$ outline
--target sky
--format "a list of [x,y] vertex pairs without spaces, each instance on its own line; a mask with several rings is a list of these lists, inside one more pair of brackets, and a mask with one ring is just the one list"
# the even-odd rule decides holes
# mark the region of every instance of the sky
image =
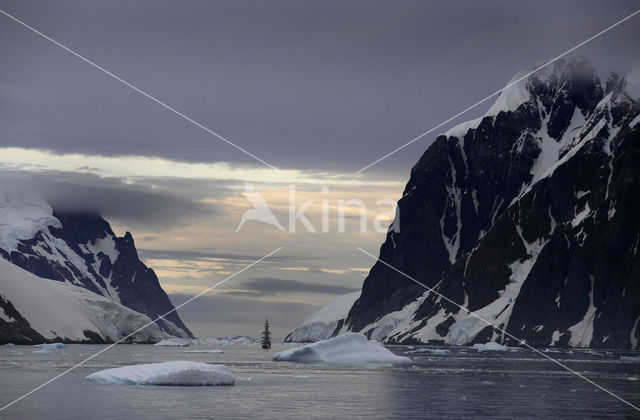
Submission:
[[[356,249],[357,245],[375,254],[385,237],[384,229],[374,229],[375,222],[386,228],[394,216],[388,203],[400,199],[412,166],[437,135],[453,125],[483,115],[492,99],[361,173],[357,171],[504,86],[515,73],[555,57],[636,10],[637,2],[382,1],[65,1],[47,2],[2,0],[0,8],[279,170],[273,169],[13,21],[0,14],[0,126],[0,180],[40,191],[57,209],[97,211],[110,221],[119,235],[131,230],[142,259],[153,269],[176,305],[278,248],[283,250],[225,283],[215,294],[206,295],[178,311],[197,336],[258,335],[264,318],[271,318],[275,335],[281,337],[333,297],[359,289],[373,261]],[[575,51],[591,61],[602,79],[614,70],[623,75],[639,68],[639,15]],[[236,231],[244,212],[252,207],[246,196],[248,186],[260,192],[284,230],[251,219]],[[304,213],[315,232],[310,232],[301,220],[288,224],[290,200],[295,195],[297,210],[308,200],[313,200]],[[344,232],[340,232],[340,200],[359,200],[367,209],[365,233],[360,227],[360,213],[355,205],[344,205]],[[323,233],[323,210],[329,223]]]

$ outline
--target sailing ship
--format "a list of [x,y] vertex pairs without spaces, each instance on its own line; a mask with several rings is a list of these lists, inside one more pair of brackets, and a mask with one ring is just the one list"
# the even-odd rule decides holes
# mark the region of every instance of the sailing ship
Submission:
[[271,335],[269,329],[269,324],[268,320],[269,319],[265,320],[264,330],[263,332],[261,344],[263,349],[270,349],[271,347]]

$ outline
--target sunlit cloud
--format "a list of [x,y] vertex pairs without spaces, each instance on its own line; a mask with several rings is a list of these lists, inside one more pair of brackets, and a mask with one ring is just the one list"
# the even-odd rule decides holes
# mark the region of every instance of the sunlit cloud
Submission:
[[190,179],[233,180],[247,183],[274,184],[291,183],[325,185],[371,185],[400,187],[401,183],[394,181],[372,180],[349,173],[345,174],[335,173],[310,173],[300,170],[284,170],[277,171],[264,167],[231,165],[223,162],[213,163],[197,163],[145,156],[109,156],[69,153],[56,153],[46,150],[11,147],[0,148],[0,168],[7,169],[38,171],[61,171],[79,173],[88,173],[106,177],[115,177],[127,179],[131,182],[136,178],[175,178]]

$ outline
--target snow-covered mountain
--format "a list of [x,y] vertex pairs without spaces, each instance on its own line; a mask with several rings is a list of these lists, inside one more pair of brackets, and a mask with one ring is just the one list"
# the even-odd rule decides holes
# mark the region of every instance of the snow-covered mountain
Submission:
[[318,311],[309,317],[297,328],[285,337],[285,342],[313,342],[330,339],[336,332],[341,330],[350,308],[360,295],[360,292],[355,292],[340,296],[334,299]]
[[[40,278],[5,260],[0,259],[0,338],[3,342],[22,343],[41,343],[45,341],[88,341],[96,343],[114,341],[133,332],[151,322],[150,318],[109,299],[72,284]],[[152,324],[131,336],[133,342],[155,342],[172,336],[162,331],[156,324]]]
[[[125,307],[137,312],[141,319],[154,319],[174,308],[160,284],[154,272],[139,259],[131,234],[127,232],[123,237],[116,237],[108,222],[98,215],[79,213],[57,213],[45,201],[34,195],[12,192],[0,194],[0,256],[22,269],[50,282],[63,282],[86,290],[88,294],[82,297],[83,302],[104,302],[98,297],[103,297],[113,304],[116,312]],[[157,338],[172,337],[192,337],[191,333],[174,311],[164,319],[157,322],[157,326],[164,334],[148,333]],[[115,338],[104,329],[91,329],[103,337]],[[4,290],[0,287],[0,294],[7,300]],[[61,338],[76,339],[69,337],[57,336]],[[124,325],[115,328],[128,328]],[[24,317],[30,323],[31,319]]]
[[[380,250],[379,258],[532,345],[626,348],[638,348],[640,309],[640,259],[638,255],[640,227],[640,103],[625,92],[625,80],[613,73],[603,85],[588,61],[581,57],[558,61],[502,92],[485,116],[462,124],[437,137],[415,166],[399,204],[400,232],[390,231]],[[358,331],[385,342],[463,344],[496,341],[512,345],[512,339],[378,262],[364,281],[361,295],[351,308],[342,331]]]

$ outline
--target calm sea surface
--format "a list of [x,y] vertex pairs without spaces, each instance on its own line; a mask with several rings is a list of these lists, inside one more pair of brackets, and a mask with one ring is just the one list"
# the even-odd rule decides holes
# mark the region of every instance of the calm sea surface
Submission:
[[[214,347],[224,350],[224,354],[183,353],[200,347],[160,347],[148,345],[118,345],[0,413],[0,418],[30,419],[35,418],[233,418],[494,418],[640,418],[640,414],[607,394],[531,351],[479,352],[469,348],[456,348],[445,354],[407,353],[423,347],[391,346],[393,352],[410,356],[415,363],[403,367],[383,366],[344,367],[271,362],[271,355],[292,346],[276,344],[272,350],[264,351],[256,344]],[[91,383],[83,380],[88,374],[110,367],[173,360],[186,360],[226,364],[239,379],[235,387],[195,387],[108,385]],[[8,403],[104,347],[95,345],[71,345],[64,349],[54,349],[48,354],[33,353],[35,349],[29,346],[0,346],[0,406]],[[574,350],[548,353],[582,374],[636,405],[640,405],[640,361],[638,352]]]

